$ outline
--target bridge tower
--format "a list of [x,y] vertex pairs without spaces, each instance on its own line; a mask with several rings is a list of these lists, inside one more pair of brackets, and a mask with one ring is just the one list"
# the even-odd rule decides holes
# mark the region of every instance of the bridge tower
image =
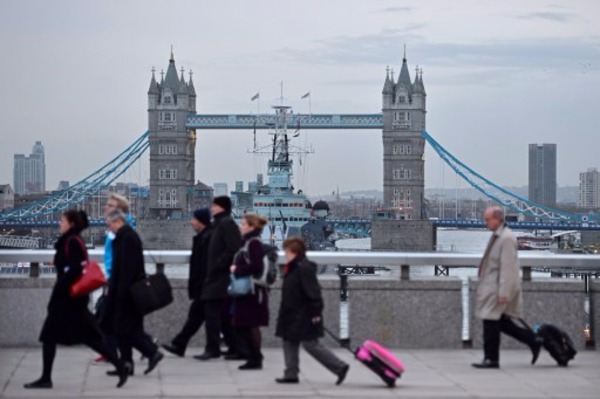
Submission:
[[424,205],[424,154],[425,142],[420,133],[425,130],[426,114],[426,95],[422,77],[422,71],[417,68],[414,81],[411,81],[405,50],[398,80],[394,82],[394,73],[387,70],[382,94],[383,100],[382,112],[383,116],[384,178],[384,207],[392,212],[397,219],[410,220],[419,220],[426,219]]
[[148,215],[152,219],[177,219],[188,216],[194,209],[192,202],[193,194],[196,132],[185,127],[188,115],[196,113],[196,94],[192,79],[192,71],[189,72],[189,79],[186,83],[183,67],[179,78],[172,49],[166,74],[161,71],[161,80],[157,82],[153,67],[150,85],[148,92],[148,115],[150,151],[150,199]]
[[424,203],[424,157],[425,141],[421,133],[426,129],[426,94],[421,70],[417,68],[414,80],[411,80],[405,49],[401,67],[397,82],[392,71],[387,70],[382,93],[383,136],[384,196],[383,210],[376,215],[371,226],[371,248],[377,250],[428,251],[434,250],[436,243],[436,233],[432,222],[428,220]]

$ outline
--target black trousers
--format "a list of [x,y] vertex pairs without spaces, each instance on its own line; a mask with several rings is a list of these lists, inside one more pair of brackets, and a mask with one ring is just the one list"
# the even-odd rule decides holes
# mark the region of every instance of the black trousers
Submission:
[[155,355],[158,349],[157,345],[153,342],[151,337],[144,332],[143,323],[138,325],[137,325],[125,334],[117,334],[117,340],[122,361],[133,364],[133,359],[132,348],[134,348],[147,358],[150,359]]
[[199,299],[193,299],[190,305],[186,322],[178,335],[172,340],[172,344],[177,347],[185,350],[191,338],[198,332],[205,320],[205,304]]
[[228,347],[230,352],[236,352],[237,348],[236,341],[236,337],[231,322],[231,317],[230,300],[222,299],[211,300],[203,301],[204,305],[205,328],[206,334],[206,343],[205,352],[218,356],[221,352],[220,348],[221,332],[223,333],[224,339]]
[[483,320],[484,350],[484,358],[497,363],[499,360],[500,336],[502,332],[531,347],[536,343],[536,338],[534,332],[527,328],[518,326],[509,316],[504,315],[503,314],[499,320]]

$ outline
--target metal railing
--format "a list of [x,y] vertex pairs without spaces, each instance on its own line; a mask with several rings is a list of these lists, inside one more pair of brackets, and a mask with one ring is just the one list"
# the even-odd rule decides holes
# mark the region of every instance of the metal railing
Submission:
[[[319,265],[372,266],[383,266],[400,268],[400,279],[405,280],[410,279],[410,268],[427,266],[468,267],[478,266],[481,259],[481,254],[398,252],[309,252],[308,257]],[[554,269],[568,268],[573,270],[595,272],[600,272],[600,255],[576,254],[555,254],[527,252],[519,254],[523,280],[531,280],[531,272],[533,268]],[[0,250],[0,264],[6,263],[31,262],[30,276],[35,277],[39,275],[35,270],[42,263],[48,263],[52,262],[55,251],[51,250]],[[144,250],[146,264],[156,264],[159,272],[164,270],[165,265],[185,264],[189,263],[190,251],[186,250]],[[90,258],[99,262],[103,262],[103,250],[89,250]],[[283,252],[280,252],[280,264],[285,262]]]

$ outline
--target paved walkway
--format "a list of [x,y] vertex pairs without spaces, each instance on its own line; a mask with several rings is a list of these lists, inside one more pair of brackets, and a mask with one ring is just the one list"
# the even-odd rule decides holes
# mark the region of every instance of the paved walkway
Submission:
[[[582,351],[569,368],[558,368],[545,352],[535,367],[529,366],[530,355],[525,351],[502,351],[502,370],[475,370],[470,367],[471,362],[479,360],[481,352],[472,350],[395,350],[396,354],[405,362],[407,370],[394,389],[388,389],[367,369],[352,359],[351,354],[341,350],[337,352],[352,365],[346,382],[340,387],[334,385],[334,377],[303,352],[301,360],[301,384],[294,386],[282,386],[275,383],[274,378],[281,375],[283,365],[282,352],[277,349],[266,349],[265,369],[261,371],[237,371],[238,363],[219,360],[201,363],[191,358],[167,357],[151,375],[141,376],[145,364],[138,363],[136,373],[122,390],[114,388],[115,378],[104,376],[109,366],[91,364],[92,353],[84,348],[59,348],[54,375],[54,389],[41,391],[24,390],[22,384],[35,379],[41,374],[41,349],[0,349],[0,398],[71,398],[75,397],[96,398],[292,398],[405,398],[600,398],[600,351]],[[197,350],[190,350],[189,354],[196,354]]]

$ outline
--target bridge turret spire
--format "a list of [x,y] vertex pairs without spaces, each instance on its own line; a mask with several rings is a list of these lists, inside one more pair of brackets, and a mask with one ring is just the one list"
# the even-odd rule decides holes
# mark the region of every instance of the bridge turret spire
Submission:
[[386,94],[392,94],[393,92],[393,83],[391,79],[390,78],[390,73],[389,75],[390,70],[389,66],[387,67],[386,68],[386,77],[384,83],[383,92],[381,93]]
[[159,93],[158,83],[156,82],[155,75],[155,69],[153,66],[151,70],[152,73],[150,85],[148,92],[149,95],[158,95]]
[[410,92],[412,85],[406,57],[406,45],[405,47],[404,54],[401,69],[398,80],[398,85],[402,85]]
[[195,89],[192,78],[193,74],[193,72],[190,68],[189,72],[189,76],[188,91],[190,95],[195,97],[196,95]]

